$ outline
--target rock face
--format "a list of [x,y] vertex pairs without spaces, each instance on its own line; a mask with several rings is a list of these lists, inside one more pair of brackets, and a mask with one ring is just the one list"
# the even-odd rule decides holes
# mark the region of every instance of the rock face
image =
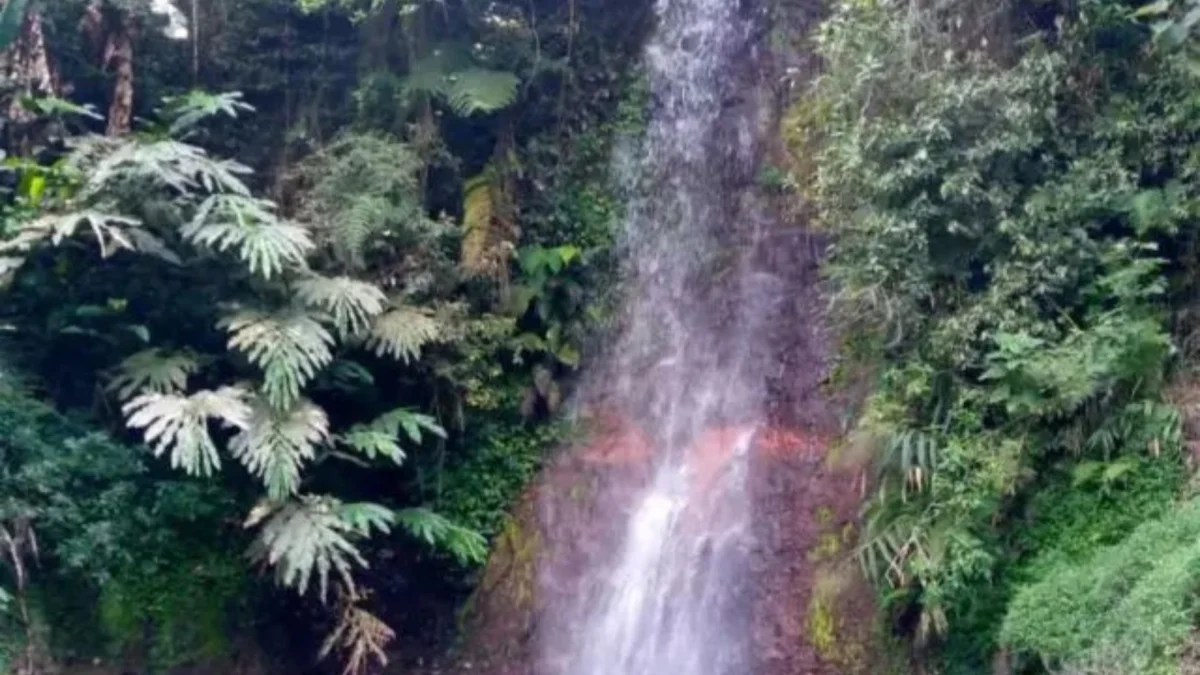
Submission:
[[[872,607],[851,556],[859,497],[857,472],[832,466],[829,436],[802,429],[767,428],[758,432],[752,451],[750,482],[755,518],[755,534],[745,581],[750,597],[750,650],[754,675],[831,675],[869,672]],[[621,513],[651,477],[653,459],[650,445],[642,432],[617,420],[595,421],[590,441],[562,454],[520,501],[494,550],[478,590],[465,616],[466,642],[458,662],[446,672],[474,672],[489,675],[539,675],[555,671],[555,664],[539,660],[539,635],[559,629],[552,609],[579,592],[581,574],[610,556],[622,537]],[[727,457],[722,455],[736,429],[713,429],[694,443],[696,489],[704,490]],[[701,511],[692,516],[706,519],[717,514]]]
[[629,261],[623,330],[616,347],[593,367],[585,391],[584,440],[561,452],[524,496],[499,540],[464,622],[467,637],[460,660],[448,670],[496,675],[829,675],[873,672],[868,644],[873,613],[850,552],[860,497],[858,470],[837,466],[837,416],[822,390],[830,358],[818,269],[820,243],[799,223],[783,222],[758,180],[777,136],[778,56],[767,46],[773,13],[765,0],[677,0],[659,3],[659,31],[646,53],[655,104],[639,169],[630,184],[646,186],[631,207],[625,240]]

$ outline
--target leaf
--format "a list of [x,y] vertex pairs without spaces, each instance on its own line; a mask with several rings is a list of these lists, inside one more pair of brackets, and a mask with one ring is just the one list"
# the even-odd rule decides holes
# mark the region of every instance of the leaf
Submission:
[[440,336],[441,328],[437,321],[419,309],[407,307],[398,307],[376,318],[367,337],[367,345],[379,357],[385,356],[407,363],[417,359],[423,346],[435,340]]
[[168,353],[158,349],[149,349],[134,354],[123,361],[117,368],[117,374],[107,383],[106,390],[116,392],[119,399],[125,400],[139,393],[174,394],[186,389],[188,378],[199,370],[199,362],[191,352]]
[[432,511],[422,508],[411,508],[400,511],[395,514],[397,522],[414,537],[422,540],[434,548],[448,553],[465,565],[479,564],[486,560],[487,550],[485,537],[474,531],[460,526]]
[[146,443],[150,444],[156,457],[170,453],[172,468],[181,468],[189,474],[207,476],[220,466],[216,446],[209,433],[208,424],[213,419],[231,427],[243,429],[248,425],[251,414],[245,390],[234,387],[225,387],[215,391],[201,391],[191,395],[149,393],[138,396],[122,406],[128,427],[142,430]]
[[268,201],[237,195],[217,194],[209,197],[201,204],[193,218],[181,231],[182,236],[191,243],[206,246],[222,252],[236,248],[240,257],[247,265],[250,271],[268,279],[289,267],[302,267],[306,257],[315,247],[308,231],[301,226],[279,220],[273,211],[274,205]]
[[1157,0],[1157,1],[1142,5],[1131,14],[1135,18],[1144,18],[1152,16],[1156,16],[1164,14],[1170,11],[1172,4],[1171,0]]
[[301,389],[324,367],[332,361],[333,336],[317,321],[307,314],[299,311],[287,311],[273,314],[254,311],[244,311],[222,320],[220,325],[231,334],[228,347],[243,352],[251,362],[263,370],[263,391],[268,402],[277,408],[286,409],[299,398]]
[[178,136],[193,129],[206,119],[222,114],[234,119],[238,117],[240,112],[253,112],[256,108],[244,102],[242,93],[237,91],[213,94],[198,90],[192,90],[183,95],[174,97],[164,97],[163,101],[167,106],[165,116],[173,119],[168,132],[173,136]]
[[416,443],[420,443],[423,437],[422,430],[443,439],[447,437],[445,430],[438,424],[435,418],[403,408],[399,408],[384,414],[371,423],[371,428],[397,436],[402,429],[410,440]]
[[102,257],[108,257],[119,249],[136,250],[128,231],[139,226],[140,222],[134,219],[92,210],[85,210],[66,214],[45,214],[18,227],[15,236],[0,243],[0,252],[12,252],[23,253],[31,251],[34,247],[48,242],[53,246],[58,246],[66,239],[74,236],[81,225],[85,225],[96,239]]
[[252,513],[247,526],[264,521],[259,535],[251,546],[250,555],[253,560],[275,568],[277,582],[304,595],[307,591],[315,574],[321,599],[326,599],[330,574],[336,574],[347,587],[354,587],[351,573],[353,566],[366,567],[367,563],[351,541],[356,529],[343,518],[343,503],[331,497],[304,495],[279,505],[271,505]]
[[329,421],[323,409],[308,401],[295,401],[288,410],[278,410],[260,398],[250,402],[250,415],[243,430],[230,440],[230,451],[252,474],[262,480],[271,499],[281,500],[293,495],[299,490],[301,467],[314,459],[317,446],[325,442],[329,434]]
[[481,113],[492,113],[507,107],[516,101],[520,80],[514,73],[478,68],[470,68],[447,76],[450,82],[445,93],[445,98],[455,114],[463,117]]
[[339,517],[346,526],[352,531],[363,537],[371,536],[374,530],[383,533],[389,533],[397,518],[396,513],[386,507],[376,504],[363,502],[344,504],[340,505],[338,512]]
[[337,438],[338,442],[364,455],[369,459],[373,460],[381,456],[391,461],[397,465],[401,465],[406,458],[406,454],[398,442],[395,434],[366,426],[358,425]]
[[329,313],[333,318],[335,328],[343,336],[356,335],[369,328],[372,320],[384,311],[387,299],[384,293],[372,284],[347,277],[328,278],[317,276],[313,276],[295,283],[295,291],[300,300],[309,306]]

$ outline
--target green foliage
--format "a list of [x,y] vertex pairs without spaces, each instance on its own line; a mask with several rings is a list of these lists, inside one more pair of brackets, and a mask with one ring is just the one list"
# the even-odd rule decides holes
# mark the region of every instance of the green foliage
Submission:
[[1042,579],[1017,593],[1011,604],[1000,636],[1003,642],[1052,664],[1086,663],[1102,654],[1115,672],[1137,674],[1174,673],[1183,646],[1194,627],[1195,592],[1200,579],[1200,552],[1197,541],[1200,530],[1200,508],[1190,502],[1160,519],[1146,522],[1120,543],[1101,550],[1085,562],[1058,566],[1047,571]]
[[[815,171],[794,181],[817,208],[818,223],[833,236],[826,270],[834,292],[834,317],[845,337],[843,359],[876,379],[854,434],[876,459],[876,489],[867,509],[861,558],[868,571],[886,587],[885,604],[895,615],[916,617],[903,628],[921,644],[936,644],[965,629],[993,636],[1012,582],[1043,567],[1011,568],[1034,552],[1018,546],[1022,505],[1058,491],[1123,495],[1153,461],[1177,467],[1184,440],[1180,413],[1162,399],[1176,352],[1171,319],[1195,280],[1187,255],[1198,234],[1192,224],[1200,208],[1198,168],[1187,147],[1197,132],[1195,82],[1182,58],[1152,49],[1149,32],[1136,27],[1122,2],[1096,1],[1059,16],[1055,40],[998,38],[999,46],[979,42],[992,27],[976,23],[965,2],[925,9],[887,0],[841,4],[824,24],[816,41],[826,68],[796,118],[816,125],[797,152],[814,152]],[[1092,547],[1109,543],[1132,524],[1119,517],[1108,531],[1072,530]],[[997,16],[1041,18],[1024,3],[1015,3]],[[1055,543],[1038,537],[1023,543],[1048,556]],[[1161,506],[1173,497],[1169,480],[1151,501]],[[1185,578],[1172,572],[1159,588],[1179,589]],[[1062,509],[1092,504],[1062,497]]]
[[29,0],[13,0],[0,9],[0,50],[6,49],[18,39],[26,12],[30,4]]
[[470,449],[445,471],[435,503],[440,511],[457,522],[483,535],[489,540],[498,535],[508,515],[509,507],[534,477],[548,451],[564,440],[561,430],[555,427],[544,427],[532,430],[488,426],[473,435]]

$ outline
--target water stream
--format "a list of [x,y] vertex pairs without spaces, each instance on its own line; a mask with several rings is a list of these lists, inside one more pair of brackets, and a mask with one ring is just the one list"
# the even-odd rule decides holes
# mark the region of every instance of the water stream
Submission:
[[766,367],[771,360],[764,329],[781,294],[780,281],[754,263],[768,223],[754,187],[766,105],[754,79],[765,18],[757,3],[731,0],[657,0],[658,27],[644,55],[653,98],[650,122],[638,160],[626,163],[626,180],[640,196],[630,205],[625,232],[627,296],[622,335],[591,379],[602,384],[605,402],[648,434],[655,451],[653,473],[624,515],[622,540],[607,558],[583,573],[591,581],[554,620],[565,623],[542,645],[564,675],[746,675],[748,606],[743,580],[753,536],[746,467],[756,430],[765,417]]

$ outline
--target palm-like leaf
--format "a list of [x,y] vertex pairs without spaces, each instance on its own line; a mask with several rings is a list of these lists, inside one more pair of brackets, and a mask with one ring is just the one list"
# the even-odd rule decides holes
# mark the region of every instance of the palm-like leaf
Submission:
[[123,406],[129,428],[143,429],[144,438],[157,457],[169,453],[172,467],[180,468],[192,475],[210,475],[220,464],[216,446],[209,432],[209,422],[215,420],[236,428],[246,428],[251,416],[250,406],[246,402],[246,391],[235,387],[226,387],[215,391],[201,391],[191,395],[148,393],[136,397]]
[[406,455],[399,441],[399,436],[402,431],[414,443],[420,443],[425,432],[444,438],[446,437],[445,431],[432,417],[405,409],[397,409],[382,415],[370,424],[354,426],[346,433],[337,438],[338,442],[364,455],[372,460],[382,456],[398,465],[404,462]]
[[421,310],[409,307],[399,307],[377,317],[371,327],[366,344],[379,356],[386,356],[406,363],[418,358],[422,347],[438,338],[441,331],[437,321]]
[[519,78],[511,72],[474,68],[470,68],[459,72],[451,74],[445,96],[448,103],[457,116],[468,116],[480,113],[491,113],[507,107],[515,101],[520,83]]
[[230,441],[230,451],[251,473],[262,480],[271,499],[282,500],[298,492],[302,466],[314,458],[316,447],[327,440],[329,421],[323,409],[308,401],[297,401],[287,410],[279,410],[259,398],[250,403],[251,412],[246,427]]
[[390,510],[371,504],[344,504],[331,497],[306,495],[283,504],[256,508],[247,521],[247,526],[252,526],[266,518],[261,532],[250,551],[252,558],[275,568],[279,584],[306,593],[315,573],[321,598],[326,598],[330,573],[336,574],[347,587],[353,588],[352,571],[354,566],[366,567],[367,563],[352,542],[355,537],[369,535],[373,529],[388,531],[394,518]]
[[327,312],[333,319],[335,328],[343,336],[356,335],[366,330],[373,319],[384,311],[388,298],[375,285],[347,277],[327,278],[313,275],[296,283],[295,291],[300,300],[309,306]]
[[248,197],[251,192],[240,177],[252,173],[248,167],[229,160],[215,160],[199,147],[171,140],[148,142],[91,138],[76,142],[76,150],[68,160],[68,165],[87,175],[88,179],[80,196],[86,198],[102,194],[112,189],[120,182],[145,182],[170,188],[180,194],[189,194],[199,189],[209,192],[231,193]]
[[210,196],[201,204],[192,220],[182,228],[181,234],[190,242],[220,251],[235,249],[251,271],[268,279],[289,267],[303,266],[306,255],[315,247],[310,234],[304,227],[280,220],[273,211],[274,207],[270,202],[238,195],[216,194]]
[[337,438],[338,442],[364,455],[369,459],[373,460],[382,456],[397,465],[401,465],[407,456],[395,435],[367,426],[357,425]]
[[223,320],[221,324],[230,334],[229,347],[243,352],[251,362],[263,370],[263,391],[269,403],[279,409],[286,409],[299,398],[301,389],[324,367],[331,362],[334,338],[318,321],[306,313],[293,311],[272,314],[254,311],[243,311]]
[[117,371],[106,387],[110,391],[115,391],[120,399],[125,400],[139,393],[172,394],[185,390],[188,378],[199,369],[199,361],[191,353],[167,353],[157,349],[149,349],[134,354],[126,359],[118,366]]
[[491,113],[511,105],[516,99],[521,79],[511,72],[487,69],[473,64],[469,48],[456,43],[444,43],[438,45],[425,57],[414,63],[402,86],[405,91],[443,99],[457,115],[468,116],[478,113]]
[[139,226],[139,221],[118,215],[91,210],[86,210],[65,214],[47,214],[20,226],[13,237],[0,243],[0,252],[24,253],[47,242],[56,247],[66,239],[74,236],[81,225],[86,226],[96,240],[102,257],[107,257],[119,249],[136,250],[138,246],[130,239],[129,231]]
[[441,515],[424,508],[413,508],[400,511],[395,514],[396,521],[413,536],[424,541],[434,547],[449,553],[462,564],[477,564],[486,559],[487,550],[485,537],[476,532],[456,524]]

